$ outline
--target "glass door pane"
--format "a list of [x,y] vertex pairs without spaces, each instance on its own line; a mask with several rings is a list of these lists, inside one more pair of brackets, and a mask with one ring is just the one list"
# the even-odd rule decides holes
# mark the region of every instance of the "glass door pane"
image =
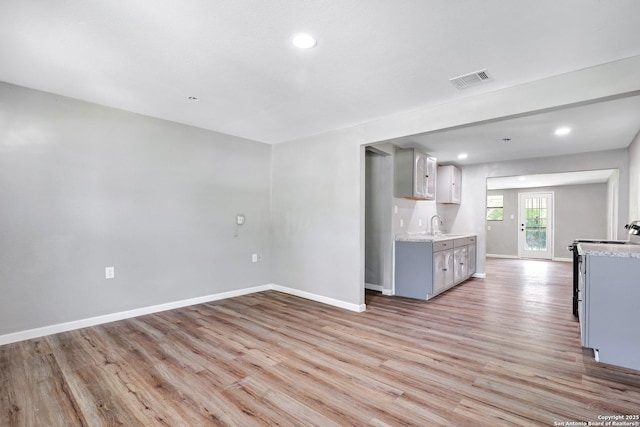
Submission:
[[553,193],[549,192],[541,193],[519,193],[519,234],[518,238],[519,246],[519,257],[526,258],[536,258],[551,259],[553,252],[552,236],[553,230]]
[[532,197],[525,199],[526,209],[525,218],[525,250],[530,251],[547,251],[547,197]]

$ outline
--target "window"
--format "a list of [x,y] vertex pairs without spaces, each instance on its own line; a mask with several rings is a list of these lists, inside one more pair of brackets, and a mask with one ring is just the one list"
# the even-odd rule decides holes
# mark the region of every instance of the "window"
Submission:
[[486,219],[489,221],[502,221],[504,214],[503,199],[503,195],[487,195],[487,212]]

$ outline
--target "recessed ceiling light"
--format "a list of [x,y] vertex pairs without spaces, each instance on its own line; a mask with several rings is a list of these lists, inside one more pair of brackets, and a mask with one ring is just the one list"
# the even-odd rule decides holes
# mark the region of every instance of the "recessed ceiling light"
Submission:
[[518,177],[518,180],[521,181],[525,181],[526,179],[526,177],[525,176],[522,176]]
[[466,153],[460,153],[457,157],[457,158],[463,160],[461,159],[465,159],[468,158],[468,154]]
[[292,36],[291,41],[293,45],[299,48],[303,49],[307,49],[315,47],[317,43],[316,39],[312,36],[308,34],[304,33],[297,33]]
[[571,132],[571,128],[567,127],[560,127],[555,130],[555,135],[559,136],[563,136],[568,134]]

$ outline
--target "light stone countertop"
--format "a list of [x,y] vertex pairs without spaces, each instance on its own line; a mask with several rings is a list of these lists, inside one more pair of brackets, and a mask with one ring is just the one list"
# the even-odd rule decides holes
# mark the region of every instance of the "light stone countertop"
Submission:
[[585,255],[607,257],[625,257],[640,258],[640,244],[615,244],[593,243],[578,243],[578,251],[580,255]]
[[396,234],[395,239],[397,241],[423,242],[440,241],[457,239],[459,238],[476,237],[476,234],[472,233],[448,234],[442,234],[432,235],[428,233],[424,232],[418,233],[408,233]]

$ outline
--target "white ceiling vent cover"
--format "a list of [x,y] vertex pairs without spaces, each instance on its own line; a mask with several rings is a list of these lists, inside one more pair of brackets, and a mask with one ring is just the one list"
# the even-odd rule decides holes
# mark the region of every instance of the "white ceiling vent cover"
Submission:
[[458,89],[463,89],[485,83],[493,80],[493,78],[487,73],[486,69],[482,70],[452,78],[448,80]]

